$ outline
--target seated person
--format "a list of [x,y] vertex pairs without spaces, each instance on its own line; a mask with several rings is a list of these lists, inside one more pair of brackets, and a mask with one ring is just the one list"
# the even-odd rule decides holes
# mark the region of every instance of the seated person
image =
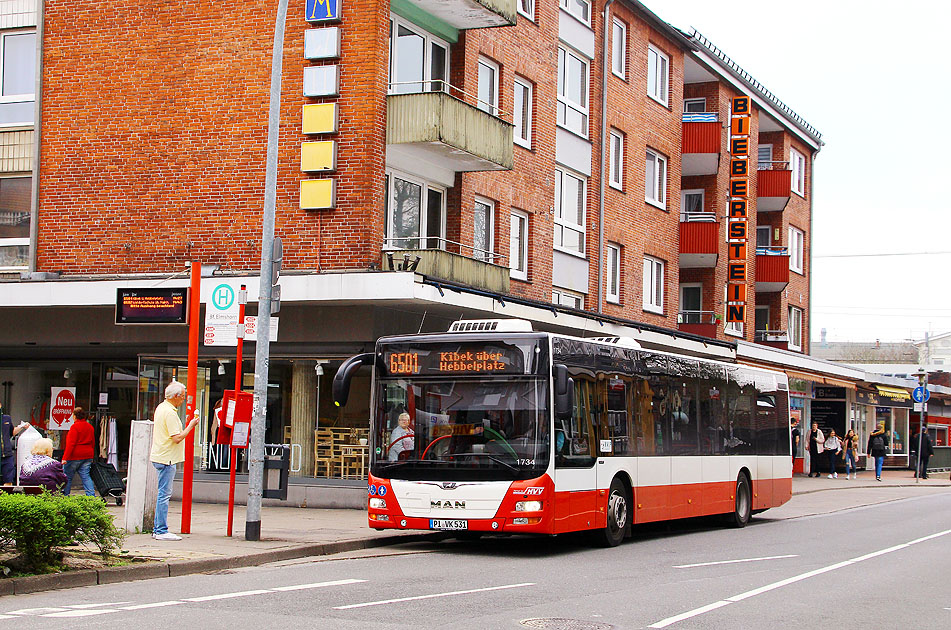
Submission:
[[398,416],[398,426],[391,432],[389,440],[388,461],[395,461],[399,459],[401,453],[414,450],[414,433],[410,427],[410,417],[408,413],[404,412]]
[[34,443],[31,450],[32,455],[24,461],[20,471],[20,485],[38,485],[43,486],[52,493],[59,490],[64,486],[67,480],[61,463],[52,458],[53,448],[52,440],[46,438],[41,438]]

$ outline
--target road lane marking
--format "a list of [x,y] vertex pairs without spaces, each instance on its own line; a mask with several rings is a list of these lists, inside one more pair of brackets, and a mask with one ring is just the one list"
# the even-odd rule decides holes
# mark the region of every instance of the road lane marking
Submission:
[[67,610],[66,608],[54,607],[41,607],[35,608],[21,609],[7,612],[6,615],[27,616],[36,616],[56,612],[61,612]]
[[365,607],[387,604],[419,600],[461,595],[481,592],[485,592],[533,586],[536,583],[520,583],[516,584],[498,586],[441,593],[377,601],[333,607],[334,610],[342,610]]
[[67,608],[72,609],[85,609],[103,607],[115,607],[119,606],[123,604],[128,604],[132,602],[124,601],[122,602],[98,603],[81,604],[73,605],[63,605]]
[[794,558],[799,556],[797,555],[780,555],[778,556],[774,556],[753,558],[718,561],[673,566],[673,568],[691,568],[727,564],[741,563],[779,559]]
[[279,587],[272,588],[271,591],[283,592],[303,590],[307,589],[320,588],[329,586],[346,585],[366,582],[366,580],[356,579],[343,579],[345,580],[340,580],[325,582]]
[[163,601],[143,604],[122,607],[119,609],[130,611],[143,609],[156,608],[177,605],[185,603],[185,602],[178,600],[171,600],[167,601]]
[[270,593],[274,591],[268,589],[264,589],[260,590],[253,590],[238,592],[226,593],[199,597],[191,598],[183,598],[183,601],[188,602],[201,602],[242,597]]
[[77,609],[43,615],[43,617],[52,618],[69,618],[86,617],[112,613],[118,612],[118,609],[103,609]]
[[797,582],[847,566],[909,547],[916,544],[941,537],[951,533],[951,529],[949,529],[871,553],[804,573],[745,592],[662,620],[647,627],[652,628],[664,628],[670,625],[743,600]]

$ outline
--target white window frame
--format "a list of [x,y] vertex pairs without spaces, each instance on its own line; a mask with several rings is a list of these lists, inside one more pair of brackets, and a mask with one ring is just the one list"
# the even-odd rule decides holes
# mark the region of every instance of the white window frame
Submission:
[[535,0],[517,0],[516,4],[517,12],[521,15],[534,22],[535,20]]
[[[450,67],[451,47],[449,43],[411,22],[391,12],[390,21],[389,46],[390,58],[387,82],[388,94],[409,93],[418,93],[434,91],[446,91],[450,75]],[[424,39],[423,66],[423,78],[419,81],[421,89],[415,92],[411,89],[412,85],[406,86],[396,86],[392,84],[394,69],[398,62],[398,52],[395,45],[398,30],[400,26],[416,34]],[[444,79],[437,79],[436,82],[443,84],[434,88],[432,74],[432,47],[433,43],[445,49],[446,55],[444,71]]]
[[623,80],[626,80],[627,35],[627,25],[620,18],[614,17],[612,25],[611,53],[612,65],[612,73]]
[[[556,115],[556,124],[587,139],[590,120],[588,104],[590,97],[590,62],[585,56],[559,45],[558,52],[558,65],[557,98],[559,105]],[[584,94],[584,103],[577,102],[567,95],[568,78],[567,74],[569,66],[568,61],[569,56],[580,62],[584,70],[582,81],[585,87]],[[581,128],[570,126],[567,120],[568,109],[582,116]],[[564,120],[558,121],[563,107],[565,111]]]
[[[689,217],[692,214],[705,212],[705,189],[681,189],[681,214],[683,218]],[[700,206],[700,210],[694,211],[688,211],[686,201],[688,196],[693,196],[698,194],[701,202]]]
[[805,175],[806,165],[805,156],[797,150],[790,148],[790,166],[792,171],[791,176],[791,188],[794,193],[804,198],[805,196]]
[[[30,91],[25,93],[3,95],[4,87],[2,83],[3,70],[6,63],[5,55],[6,51],[6,38],[27,35],[34,35],[34,47],[32,53],[35,57],[37,44],[37,30],[32,29],[28,30],[11,30],[0,33],[0,69],[0,105],[19,103],[35,102],[35,80],[38,69],[34,66],[34,75]],[[0,124],[0,127],[13,127],[34,124],[35,120],[34,112],[31,107],[29,115],[29,120],[17,120],[7,123]],[[14,267],[19,270],[22,267]]]
[[[662,209],[666,209],[668,171],[667,173],[668,158],[662,154],[648,147],[645,153],[645,201]],[[654,163],[654,174],[656,178],[655,183],[661,183],[660,189],[655,188],[655,194],[653,199],[650,194],[650,189],[648,185],[648,164]]]
[[[726,302],[728,288],[724,285],[724,308],[723,312],[724,334],[740,338],[744,337],[744,322],[727,322],[727,316],[728,306]],[[748,303],[747,308],[750,307]]]
[[[491,263],[495,263],[495,226],[496,204],[493,200],[484,197],[476,196],[474,200],[473,213],[473,259],[480,260]],[[481,204],[487,206],[487,214],[486,218],[488,230],[488,234],[486,236],[488,241],[483,251],[476,251],[475,233],[474,228],[475,204]]]
[[[497,116],[499,111],[499,93],[500,65],[494,61],[484,56],[478,56],[478,97],[477,108],[493,116]],[[483,93],[483,72],[491,73],[489,88],[491,92],[488,94]]]
[[622,263],[621,254],[621,245],[614,243],[606,243],[605,268],[605,278],[606,284],[605,293],[607,302],[615,304],[620,304],[621,287],[621,267]]
[[[514,79],[513,92],[513,111],[512,116],[514,127],[514,143],[527,148],[531,149],[532,143],[532,119],[533,97],[533,87],[531,83],[524,79],[518,77]],[[522,102],[528,105],[525,107],[519,107],[516,97],[521,92]]]
[[[669,106],[669,91],[670,63],[669,56],[653,45],[649,43],[648,48],[648,64],[647,93],[649,97],[665,106]],[[651,60],[656,71],[652,77],[651,69]]]
[[788,243],[789,267],[791,271],[804,275],[804,231],[789,225],[788,234]]
[[583,309],[584,305],[584,295],[574,292],[554,287],[552,288],[552,303],[562,306],[566,306],[579,309]]
[[609,185],[613,188],[623,191],[624,171],[624,154],[625,134],[619,130],[611,128],[610,132],[609,169]]
[[664,310],[665,278],[665,261],[651,256],[644,256],[643,263],[643,273],[642,294],[643,310],[652,313],[663,314]]
[[[586,249],[586,217],[587,177],[562,168],[556,168],[555,175],[555,215],[554,220],[555,226],[554,241],[553,245],[556,250],[580,257],[584,257]],[[581,223],[575,223],[563,217],[564,192],[565,188],[562,181],[566,178],[571,178],[577,180],[580,186],[581,213]],[[580,233],[580,251],[558,244],[558,229],[569,230]]]
[[[706,97],[696,97],[692,98],[684,98],[683,113],[706,113]],[[699,112],[691,112],[688,108],[690,104],[698,103],[702,103],[703,107]]]
[[[385,170],[386,178],[386,200],[385,235],[386,239],[384,249],[400,249],[393,243],[397,239],[393,235],[393,218],[391,214],[395,207],[392,196],[395,189],[393,180],[397,178],[422,187],[422,198],[420,203],[419,236],[415,237],[406,237],[401,240],[415,240],[417,249],[430,249],[423,245],[428,245],[427,240],[433,238],[439,238],[439,249],[445,249],[447,191],[445,187],[404,172],[391,169]],[[431,190],[441,194],[440,220],[439,237],[428,236],[428,195]]]
[[[757,226],[755,234],[755,245],[757,248],[762,247],[770,247],[772,244],[772,226]],[[760,245],[759,241],[759,237],[763,232],[767,235],[766,239],[768,244],[764,245]]]
[[[681,283],[679,286],[678,296],[679,300],[678,307],[678,323],[691,323],[693,322],[680,321],[680,314],[686,312],[684,306],[685,301],[684,296],[685,290],[696,289],[700,289],[700,307],[697,312],[702,314],[703,301],[703,283]],[[699,318],[702,324],[702,315],[699,316]]]
[[803,310],[797,307],[789,306],[788,311],[788,321],[787,326],[788,337],[787,348],[790,350],[802,351],[802,324]]
[[560,0],[560,8],[576,19],[587,25],[591,26],[591,4],[589,0]]
[[510,244],[509,253],[510,277],[519,280],[528,281],[528,275],[529,216],[525,212],[513,210],[510,213]]
[[[27,247],[27,255],[29,258],[30,238],[28,237],[10,237],[0,238],[0,248],[9,247]],[[24,265],[6,265],[0,266],[0,271],[18,271],[28,268],[28,263]],[[32,176],[28,173],[23,174],[18,174],[3,178],[1,179],[23,179],[32,184]],[[31,217],[30,221],[34,220]]]
[[[773,144],[759,144],[757,148],[757,170],[772,170],[772,158]],[[768,148],[768,160],[761,160],[761,155],[765,153]]]

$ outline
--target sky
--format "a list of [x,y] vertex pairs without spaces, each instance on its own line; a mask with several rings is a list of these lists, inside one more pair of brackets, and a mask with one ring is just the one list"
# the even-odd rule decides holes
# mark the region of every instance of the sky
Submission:
[[706,0],[641,0],[661,18],[684,30],[695,28],[823,134],[825,145],[814,163],[812,340],[819,341],[821,329],[826,329],[828,341],[905,340],[951,331],[951,204],[940,192],[951,177],[951,119],[943,109],[951,105],[951,65],[945,32],[951,22],[951,5],[938,0],[894,3],[841,0],[800,0],[791,3]]

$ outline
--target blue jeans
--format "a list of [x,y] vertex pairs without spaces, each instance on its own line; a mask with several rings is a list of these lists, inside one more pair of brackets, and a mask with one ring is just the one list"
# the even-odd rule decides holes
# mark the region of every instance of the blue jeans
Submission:
[[849,449],[850,450],[846,450],[846,470],[847,474],[857,473],[857,470],[855,458],[853,451]]
[[169,503],[172,493],[174,479],[176,471],[176,464],[163,464],[152,462],[152,464],[158,473],[158,488],[154,520],[153,533],[155,535],[168,533],[168,525],[167,521],[168,515]]
[[78,470],[86,496],[96,496],[95,487],[90,475],[90,471],[92,459],[85,459],[83,460],[71,460],[64,463],[64,472],[67,478],[63,491],[64,495],[69,495],[74,475]]
[[877,456],[873,459],[875,459],[875,464],[876,478],[880,478],[882,473],[882,469],[884,461],[884,456]]

